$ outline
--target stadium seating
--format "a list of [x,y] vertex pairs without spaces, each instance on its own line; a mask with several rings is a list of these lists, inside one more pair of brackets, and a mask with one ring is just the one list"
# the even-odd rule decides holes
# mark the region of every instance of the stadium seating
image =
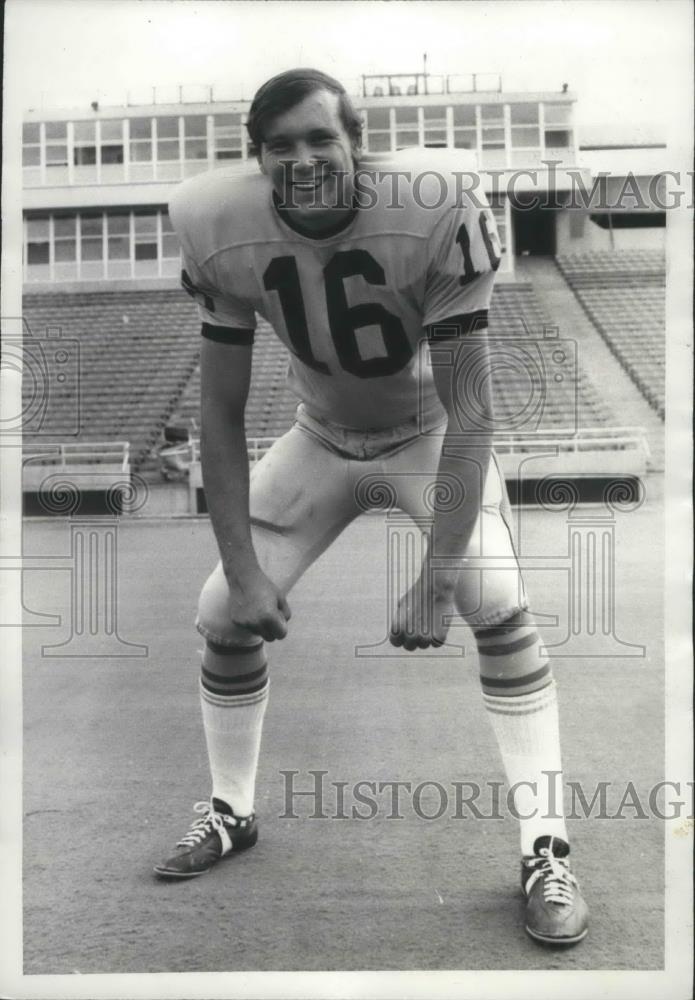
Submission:
[[[178,290],[154,291],[27,294],[24,300],[24,318],[32,335],[38,339],[47,364],[42,371],[40,360],[31,359],[25,364],[23,386],[25,412],[31,410],[32,397],[48,385],[48,405],[41,428],[29,421],[26,434],[28,440],[55,441],[130,441],[132,463],[136,469],[152,450],[197,365],[199,347],[195,304]],[[59,373],[52,345],[63,344],[70,358]],[[57,376],[67,372],[65,382],[57,382]],[[51,339],[60,330],[60,341]]]
[[587,314],[621,365],[650,404],[663,420],[665,401],[665,270],[664,257],[661,251],[632,250],[612,252],[608,251],[559,256],[557,263]]
[[[259,317],[254,346],[252,379],[246,410],[246,421],[247,435],[252,438],[275,437],[285,432],[293,421],[298,401],[286,385],[288,358],[287,352],[266,321]],[[200,367],[196,368],[182,396],[173,418],[173,422],[200,427]]]
[[[553,382],[549,391],[545,378],[554,343],[544,337],[545,321],[532,287],[529,283],[499,284],[493,294],[490,324],[492,343],[498,347],[493,372],[495,408],[501,434],[564,429],[571,431],[575,426],[586,427],[604,426],[612,422],[612,414],[599,397],[583,371],[576,371],[568,358],[567,378],[560,384]],[[259,320],[254,351],[253,374],[246,415],[248,437],[275,437],[289,428],[298,402],[286,386],[287,352],[265,321]],[[176,423],[199,424],[200,371],[196,369],[173,416]],[[531,374],[526,365],[530,360]]]
[[[46,441],[130,441],[132,467],[138,469],[150,467],[164,427],[170,423],[199,427],[200,416],[199,325],[195,304],[179,290],[27,294],[23,311],[31,332],[46,344],[46,330],[58,328],[69,352],[79,345],[80,378],[56,384],[49,364],[50,405],[40,432],[28,425],[26,439]],[[500,284],[494,292],[491,313],[491,335],[498,354],[493,375],[496,412],[502,434],[523,434],[539,430],[573,429],[577,424],[581,427],[605,426],[612,418],[582,371],[575,372],[570,358],[559,383],[553,382],[550,354],[556,345],[544,338],[544,318],[531,284]],[[252,381],[246,415],[247,433],[250,438],[276,437],[290,427],[298,402],[286,386],[287,352],[266,322],[260,320],[255,342]],[[24,394],[27,403],[36,389],[36,365],[25,365]],[[79,399],[79,428],[74,424]]]

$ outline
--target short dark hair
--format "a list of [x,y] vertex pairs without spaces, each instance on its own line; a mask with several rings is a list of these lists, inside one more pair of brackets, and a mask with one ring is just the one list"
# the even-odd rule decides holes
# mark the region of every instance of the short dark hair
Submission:
[[325,90],[338,95],[341,121],[353,144],[360,147],[362,139],[362,120],[345,89],[338,81],[321,71],[309,68],[298,68],[278,74],[263,84],[255,94],[250,108],[246,125],[255,154],[260,154],[266,126],[272,119],[296,106],[310,94],[316,91]]

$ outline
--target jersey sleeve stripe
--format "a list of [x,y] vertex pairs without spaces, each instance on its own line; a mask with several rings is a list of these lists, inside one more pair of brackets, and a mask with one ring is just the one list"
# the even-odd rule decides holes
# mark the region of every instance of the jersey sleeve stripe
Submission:
[[455,339],[478,330],[488,329],[488,309],[483,309],[469,313],[455,315],[429,325],[427,329],[428,340],[437,340]]
[[254,330],[215,325],[207,323],[202,323],[201,334],[204,338],[217,343],[235,345],[252,346],[254,339]]

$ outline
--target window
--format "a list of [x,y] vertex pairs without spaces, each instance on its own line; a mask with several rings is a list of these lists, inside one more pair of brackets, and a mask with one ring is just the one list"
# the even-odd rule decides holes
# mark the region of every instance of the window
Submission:
[[109,212],[107,216],[107,278],[127,278],[131,276],[131,251],[130,228],[130,212]]
[[480,106],[481,118],[483,125],[492,124],[504,124],[504,106],[501,104],[485,104]]
[[124,161],[123,120],[105,120],[100,122],[100,144],[101,178],[102,182],[117,182],[126,179],[123,165]]
[[366,138],[369,151],[376,152],[391,151],[390,114],[390,109],[386,108],[370,108],[367,113],[367,134]]
[[169,216],[167,212],[163,212],[161,217],[162,221],[162,257],[167,259],[179,257],[180,253],[179,243]]
[[383,152],[391,150],[391,143],[390,132],[369,132],[367,139],[369,152]]
[[67,122],[49,122],[45,124],[46,140],[46,150],[45,154],[46,160],[47,182],[51,184],[63,184],[68,182]]
[[75,279],[78,273],[76,231],[76,215],[63,216],[57,215],[53,218],[54,236],[54,279],[59,280]]
[[571,133],[566,130],[545,130],[545,146],[549,149],[568,149],[571,145]]
[[459,129],[454,131],[454,147],[461,149],[468,149],[472,150],[477,148],[477,137],[475,129],[469,129],[465,130]]
[[73,127],[73,181],[77,183],[95,183],[97,179],[97,167],[96,124],[93,120],[85,122],[74,122]]
[[134,162],[143,162],[152,160],[152,120],[147,118],[134,118],[129,121],[130,131],[130,159]]
[[41,128],[39,123],[23,123],[23,145],[22,152],[23,180],[24,186],[33,186],[41,183]]
[[123,163],[123,146],[109,145],[101,145],[101,161],[102,165],[114,165]]
[[419,146],[419,134],[418,130],[411,130],[411,131],[399,129],[396,134],[396,144],[397,148],[401,148],[415,146]]
[[86,122],[75,122],[73,126],[73,136],[74,140],[73,161],[76,165],[91,165],[96,164],[96,123],[92,121]]
[[167,212],[161,212],[161,223],[162,235],[161,272],[163,276],[177,277],[179,275],[181,266],[180,261],[180,249],[178,241],[173,229],[171,221]]
[[241,159],[243,154],[242,139],[242,123],[240,114],[226,114],[224,115],[215,115],[213,119],[213,135],[214,157],[216,161]]
[[156,118],[157,136],[157,159],[163,161],[179,160],[179,122],[177,117]]
[[447,130],[446,107],[440,106],[432,106],[423,108],[424,130],[424,145],[431,147],[439,147],[447,145]]
[[158,259],[157,212],[147,211],[134,213],[134,272],[136,277],[156,276],[158,272]]
[[409,106],[407,107],[400,107],[395,110],[396,124],[396,147],[400,148],[419,145],[418,111],[417,107]]
[[454,127],[460,126],[475,127],[476,123],[476,110],[475,105],[465,104],[463,105],[455,105],[453,109]]
[[386,108],[370,108],[367,113],[367,124],[369,129],[374,129],[381,130],[390,128],[390,111]]
[[454,105],[453,110],[454,134],[454,147],[462,149],[477,149],[476,109],[475,105],[470,104]]
[[539,118],[539,105],[534,103],[512,103],[510,106],[510,116],[512,126],[517,125],[537,125]]
[[103,213],[87,213],[80,216],[80,277],[85,278],[102,278],[104,273],[103,262]]
[[505,137],[504,128],[488,128],[483,128],[482,137],[482,141],[483,149],[503,149],[505,144]]
[[571,125],[572,106],[569,104],[544,104],[544,117],[546,125]]
[[27,220],[26,227],[27,253],[27,264],[29,268],[30,279],[48,277],[50,257],[50,225],[48,217],[35,217]]
[[156,178],[162,180],[178,180],[181,176],[181,152],[179,134],[179,117],[161,117],[155,120],[157,137],[156,148]]
[[513,127],[511,137],[512,147],[517,148],[536,148],[540,146],[540,129],[537,127]]
[[130,158],[129,173],[130,179],[136,181],[151,180],[154,176],[152,131],[153,131],[153,118],[130,118],[129,123],[129,152]]
[[190,160],[194,160],[207,159],[207,120],[205,116],[187,116],[183,118],[184,130],[184,151],[185,159]]
[[108,256],[110,260],[119,260],[130,259],[130,218],[129,213],[109,213],[107,217],[108,247]]
[[188,176],[207,169],[208,165],[207,118],[203,115],[187,116],[183,117],[184,141],[184,175]]
[[77,213],[58,212],[53,215],[28,217],[25,223],[26,267],[25,281],[47,281],[118,279],[164,276],[177,278],[180,271],[180,248],[166,209],[151,207],[136,212],[119,210]]

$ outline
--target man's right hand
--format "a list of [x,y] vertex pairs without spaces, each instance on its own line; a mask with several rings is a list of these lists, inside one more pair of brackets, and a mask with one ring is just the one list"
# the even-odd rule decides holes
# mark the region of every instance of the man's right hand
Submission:
[[241,581],[228,579],[232,620],[235,624],[268,641],[284,638],[287,634],[287,623],[292,615],[285,597],[259,568],[253,575]]

